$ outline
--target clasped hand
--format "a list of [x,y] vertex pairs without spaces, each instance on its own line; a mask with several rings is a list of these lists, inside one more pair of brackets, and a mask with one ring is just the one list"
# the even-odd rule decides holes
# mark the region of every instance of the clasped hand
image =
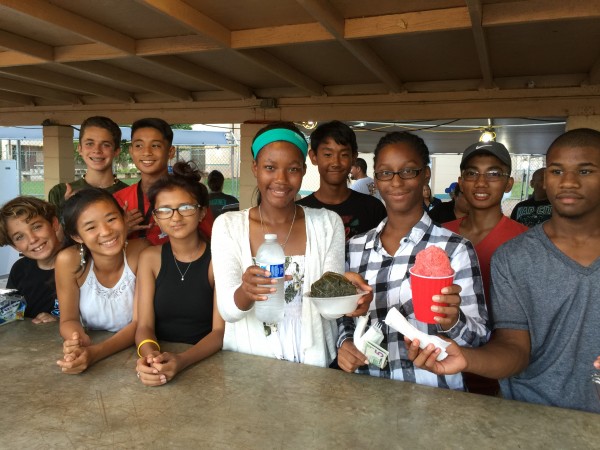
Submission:
[[166,352],[161,353],[156,350],[145,356],[138,359],[136,366],[138,377],[143,384],[147,386],[159,386],[165,384],[176,376],[179,370],[179,362],[177,354]]
[[57,361],[57,364],[61,369],[63,373],[72,374],[77,374],[86,370],[89,366],[92,360],[92,355],[93,351],[91,345],[91,340],[88,335],[84,334],[81,338],[78,332],[73,332],[71,339],[64,340],[63,345],[63,358]]

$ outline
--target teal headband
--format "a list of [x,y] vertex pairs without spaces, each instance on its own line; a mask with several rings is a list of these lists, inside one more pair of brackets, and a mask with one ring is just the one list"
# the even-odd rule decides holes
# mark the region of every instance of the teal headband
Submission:
[[297,133],[291,130],[283,128],[274,128],[263,133],[255,139],[251,147],[254,159],[256,159],[258,154],[261,149],[272,142],[281,141],[286,141],[296,146],[302,153],[305,159],[308,151],[308,143]]

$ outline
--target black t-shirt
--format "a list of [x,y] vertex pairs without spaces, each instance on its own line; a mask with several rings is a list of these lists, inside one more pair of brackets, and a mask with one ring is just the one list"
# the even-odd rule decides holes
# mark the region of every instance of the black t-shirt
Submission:
[[27,257],[23,257],[16,261],[12,267],[6,285],[7,289],[17,289],[20,294],[24,297],[27,303],[25,314],[26,317],[35,318],[40,312],[46,312],[58,316],[58,312],[56,291],[54,273],[54,269],[46,270],[40,269],[36,261]]
[[440,224],[456,220],[455,211],[454,213],[455,200],[450,201],[441,203],[435,206],[428,214],[433,221]]
[[[155,335],[160,340],[195,344],[212,331],[213,305],[213,289],[208,282],[208,270],[211,259],[210,245],[207,246],[202,256],[191,263],[177,262],[179,271],[176,266],[170,243],[165,243],[162,248],[161,257],[161,267],[156,280],[154,301],[155,321]],[[180,271],[186,276],[182,282]]]
[[297,204],[304,206],[315,208],[324,208],[337,213],[342,219],[345,229],[345,236],[347,240],[356,235],[370,230],[376,227],[387,215],[385,207],[383,203],[375,197],[351,190],[351,193],[347,200],[339,204],[326,204],[321,202],[312,194],[298,201]]
[[511,214],[511,219],[523,224],[530,228],[551,218],[552,211],[552,206],[548,200],[537,201],[531,198],[517,204],[514,208]]

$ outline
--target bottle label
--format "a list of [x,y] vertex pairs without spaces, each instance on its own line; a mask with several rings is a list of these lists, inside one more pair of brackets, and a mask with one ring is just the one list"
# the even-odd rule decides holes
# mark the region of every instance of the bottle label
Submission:
[[271,274],[271,278],[281,278],[285,276],[284,265],[285,264],[270,264],[272,265],[267,264],[257,263],[261,269],[268,270]]

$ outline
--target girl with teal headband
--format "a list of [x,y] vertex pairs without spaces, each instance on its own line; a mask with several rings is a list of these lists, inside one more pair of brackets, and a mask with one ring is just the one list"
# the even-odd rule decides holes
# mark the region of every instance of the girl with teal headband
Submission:
[[[229,212],[220,216],[215,223],[211,242],[218,308],[226,322],[223,349],[231,350],[326,367],[336,357],[337,322],[322,318],[310,301],[304,301],[302,295],[310,290],[310,285],[328,271],[344,273],[344,227],[338,215],[325,209],[315,209],[298,206],[294,202],[306,170],[307,143],[303,135],[291,122],[279,122],[265,127],[258,132],[252,144],[253,170],[260,195],[259,205],[239,212]],[[285,307],[283,320],[276,324],[262,323],[255,317],[254,302],[264,301],[269,293],[276,289],[263,286],[269,282],[264,278],[268,273],[254,264],[256,252],[268,233],[276,233],[286,255]],[[368,302],[362,302],[356,315],[368,309]],[[369,287],[361,284],[362,290]]]

